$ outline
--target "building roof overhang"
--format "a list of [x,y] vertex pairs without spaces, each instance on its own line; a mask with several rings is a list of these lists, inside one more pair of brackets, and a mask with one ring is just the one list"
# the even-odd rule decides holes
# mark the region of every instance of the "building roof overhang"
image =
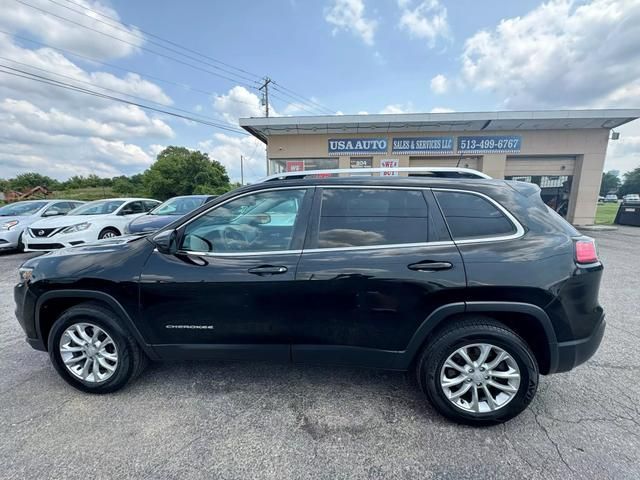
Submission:
[[281,117],[256,117],[239,119],[239,125],[266,144],[270,135],[331,134],[373,133],[432,132],[479,131],[503,131],[589,129],[613,129],[640,117],[640,109],[599,109],[593,110],[510,111],[390,114]]

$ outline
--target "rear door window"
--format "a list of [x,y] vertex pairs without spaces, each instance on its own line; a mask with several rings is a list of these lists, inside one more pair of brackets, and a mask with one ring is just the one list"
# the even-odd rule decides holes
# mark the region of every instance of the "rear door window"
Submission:
[[350,188],[328,188],[323,190],[317,244],[317,248],[342,248],[421,243],[428,242],[428,209],[423,193],[419,190]]
[[516,229],[514,225],[496,205],[481,196],[471,193],[452,191],[433,191],[436,197],[454,240],[500,237],[515,233]]

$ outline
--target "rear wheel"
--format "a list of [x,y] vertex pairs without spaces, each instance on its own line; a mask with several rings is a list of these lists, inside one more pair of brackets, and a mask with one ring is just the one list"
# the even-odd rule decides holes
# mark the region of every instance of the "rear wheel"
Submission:
[[538,383],[538,367],[534,356],[526,342],[514,332],[498,322],[488,318],[478,318],[457,323],[443,331],[426,346],[417,364],[417,377],[421,388],[438,411],[445,416],[458,422],[475,425],[486,425],[504,422],[516,416],[527,407],[535,395]]
[[71,308],[63,313],[52,326],[48,341],[48,348],[51,361],[58,372],[69,384],[80,390],[91,393],[108,393],[118,390],[142,372],[147,362],[147,358],[136,342],[121,325],[119,318],[112,312],[98,304],[86,303]]
[[103,229],[100,233],[98,237],[98,239],[103,239],[116,237],[120,235],[120,234],[116,229],[108,227],[108,228]]

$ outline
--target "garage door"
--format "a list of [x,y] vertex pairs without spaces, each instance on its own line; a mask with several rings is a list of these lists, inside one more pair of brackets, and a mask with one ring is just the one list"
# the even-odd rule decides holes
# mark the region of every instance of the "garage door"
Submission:
[[505,171],[505,176],[542,175],[557,175],[570,176],[574,174],[575,162],[575,157],[507,157]]
[[434,157],[424,156],[426,157],[409,157],[409,167],[456,167],[478,169],[479,157]]

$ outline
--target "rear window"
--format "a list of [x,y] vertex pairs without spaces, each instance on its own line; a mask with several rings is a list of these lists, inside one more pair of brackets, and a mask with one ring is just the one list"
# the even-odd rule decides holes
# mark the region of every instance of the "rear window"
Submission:
[[428,208],[422,192],[418,190],[338,188],[323,190],[318,240],[317,248],[334,248],[419,243],[428,242]]
[[454,240],[470,239],[503,236],[515,233],[516,229],[513,224],[496,205],[481,196],[470,193],[438,191],[434,192],[444,215]]

